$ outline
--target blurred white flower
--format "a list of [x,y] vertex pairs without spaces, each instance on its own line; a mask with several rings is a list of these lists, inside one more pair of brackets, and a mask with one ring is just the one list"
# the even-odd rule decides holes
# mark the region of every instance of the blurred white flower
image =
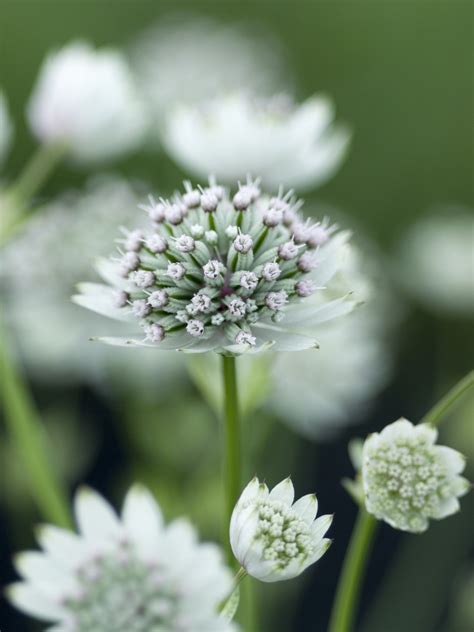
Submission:
[[95,49],[86,42],[76,41],[49,55],[44,63],[28,105],[28,119],[33,132],[42,143],[65,143],[71,156],[82,162],[102,160],[133,150],[142,142],[146,123],[144,110],[125,59],[119,52],[112,49]]
[[335,291],[341,293],[352,291],[354,300],[364,304],[359,306],[349,315],[323,324],[318,331],[319,349],[293,353],[277,354],[271,366],[272,389],[266,405],[289,427],[309,438],[318,440],[330,438],[348,424],[357,422],[390,376],[391,358],[387,337],[396,317],[380,269],[380,262],[368,253],[370,249],[366,245],[362,251],[348,242],[340,252],[339,272],[334,276],[332,286],[320,294],[316,294],[309,300],[313,302],[316,310],[322,300],[328,301]]
[[[113,176],[101,176],[90,181],[84,191],[72,191],[46,205],[29,220],[3,250],[0,257],[0,280],[2,296],[10,327],[27,368],[37,379],[58,382],[78,379],[101,384],[104,379],[111,378],[114,383],[130,385],[145,390],[152,385],[154,391],[167,388],[183,369],[183,360],[178,354],[158,356],[147,350],[138,350],[130,355],[124,350],[113,350],[89,341],[91,332],[100,331],[104,320],[75,306],[70,299],[78,282],[93,277],[92,264],[97,257],[109,254],[111,246],[110,235],[116,231],[118,226],[138,226],[147,219],[145,213],[137,208],[139,196],[136,190],[125,181]],[[114,332],[120,336],[125,327],[116,322]],[[109,324],[106,331],[111,332]]]
[[230,537],[233,553],[241,565],[249,575],[265,582],[272,582],[290,579],[299,575],[309,566],[319,560],[331,544],[331,540],[323,538],[332,523],[332,515],[324,515],[315,520],[319,504],[314,493],[304,496],[294,503],[294,487],[289,478],[282,481],[269,492],[269,488],[255,477],[246,487],[238,501],[232,515],[230,527]]
[[458,499],[470,489],[470,483],[460,475],[465,466],[465,458],[457,451],[448,447],[435,445],[438,433],[436,429],[427,424],[415,425],[403,418],[383,428],[382,433],[375,433],[369,436],[364,443],[362,455],[362,481],[367,511],[397,529],[419,534],[428,528],[429,519],[441,519],[458,511],[460,507]]
[[436,311],[463,314],[474,313],[474,219],[472,210],[454,207],[441,214],[434,215],[421,219],[402,238],[395,264],[397,278],[409,292],[431,309]]
[[314,97],[299,105],[294,105],[288,97],[281,94],[269,99],[259,99],[241,93],[204,101],[199,107],[194,105],[181,105],[172,110],[167,119],[163,140],[168,151],[180,166],[201,177],[211,173],[226,182],[244,179],[247,173],[258,173],[266,187],[291,186],[301,188],[311,188],[322,183],[331,177],[340,165],[347,150],[350,134],[343,126],[334,123],[334,108],[330,101],[323,97]]
[[33,617],[54,624],[48,631],[89,632],[150,632],[155,629],[170,632],[230,632],[236,628],[218,615],[219,605],[232,588],[232,574],[224,565],[220,550],[216,545],[199,543],[193,526],[185,520],[176,520],[168,525],[164,524],[160,509],[150,492],[136,485],[126,494],[121,519],[103,498],[91,490],[83,489],[76,496],[75,511],[80,535],[52,526],[41,527],[37,536],[43,551],[21,553],[16,560],[16,568],[24,580],[8,587],[9,598],[16,607]]
[[2,91],[0,89],[0,166],[3,164],[10,146],[13,133],[13,127],[9,113],[6,99]]
[[257,181],[248,180],[232,197],[221,187],[212,182],[208,188],[192,189],[188,182],[183,196],[175,195],[172,201],[151,199],[146,207],[152,221],[151,231],[133,231],[123,236],[118,256],[99,262],[98,270],[108,285],[83,284],[74,300],[80,305],[114,319],[130,322],[138,333],[137,337],[117,338],[109,336],[100,340],[110,344],[124,346],[150,346],[159,349],[177,349],[193,353],[212,351],[239,354],[272,349],[277,351],[309,349],[315,345],[316,332],[321,323],[350,312],[354,305],[346,291],[316,308],[308,297],[330,283],[339,269],[340,253],[349,237],[347,232],[337,232],[327,218],[319,222],[305,221],[298,211],[302,203],[288,195],[273,197],[262,195]]
[[283,54],[277,41],[264,30],[255,27],[253,22],[232,25],[209,18],[185,13],[180,13],[161,20],[158,24],[151,27],[140,36],[132,52],[132,62],[144,93],[148,96],[152,110],[158,120],[169,107],[181,103],[194,102],[233,90],[238,86],[245,86],[247,90],[266,93],[278,87],[284,74]]

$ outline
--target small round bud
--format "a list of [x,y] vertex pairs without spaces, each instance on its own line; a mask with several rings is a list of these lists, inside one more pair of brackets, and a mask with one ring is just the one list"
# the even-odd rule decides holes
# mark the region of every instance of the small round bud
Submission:
[[200,203],[203,210],[208,213],[216,211],[219,201],[219,200],[215,193],[209,190],[207,190],[201,194]]
[[158,234],[154,234],[146,239],[145,244],[146,248],[155,254],[160,254],[166,251],[168,245],[166,240],[162,236]]
[[192,313],[199,313],[197,312],[207,313],[211,306],[211,298],[206,294],[201,292],[194,295],[191,300],[192,309]]
[[139,299],[132,302],[132,311],[135,316],[139,318],[143,318],[149,315],[152,309],[150,305],[148,305],[147,301],[143,299]]
[[183,220],[183,210],[181,206],[175,203],[166,207],[165,214],[165,218],[168,223],[175,225],[179,225]]
[[167,269],[167,275],[171,277],[174,281],[180,280],[183,278],[186,272],[186,269],[184,265],[178,262],[179,263],[169,263]]
[[150,287],[155,284],[156,279],[154,274],[150,271],[142,270],[138,270],[132,274],[131,279],[136,286],[143,289]]
[[252,200],[250,193],[242,189],[241,189],[233,196],[233,205],[235,209],[241,211],[246,210],[250,205]]
[[255,346],[256,344],[256,337],[253,336],[246,332],[242,331],[241,331],[239,332],[238,332],[235,338],[235,342],[238,344],[246,344],[251,346]]
[[281,270],[279,265],[275,262],[267,262],[263,267],[262,272],[262,276],[265,281],[271,282],[277,280],[281,274]]
[[305,243],[308,239],[310,235],[310,229],[307,224],[302,222],[298,221],[291,226],[291,229],[295,243],[300,244]]
[[191,232],[192,236],[196,239],[201,239],[204,234],[204,227],[200,224],[195,224],[191,226]]
[[216,260],[209,260],[203,267],[203,273],[205,277],[209,279],[214,280],[218,277],[225,272],[225,267],[220,261]]
[[282,211],[274,208],[269,208],[264,214],[263,219],[263,223],[268,227],[275,227],[279,225],[282,221],[283,215]]
[[127,292],[123,291],[118,291],[115,296],[113,302],[113,306],[117,308],[121,308],[126,307],[130,299],[129,295]]
[[309,252],[304,252],[298,260],[297,265],[299,270],[306,273],[311,271],[316,268],[317,264],[316,258],[315,258],[314,254]]
[[248,272],[246,271],[241,273],[239,281],[241,287],[247,290],[253,290],[257,287],[258,283],[258,278],[254,272]]
[[201,321],[196,319],[192,319],[188,321],[186,328],[187,332],[194,337],[201,337],[204,333],[204,328],[205,330],[204,323]]
[[313,227],[310,232],[307,239],[307,243],[309,247],[314,248],[324,245],[329,239],[329,234],[327,229],[320,224]]
[[164,290],[155,290],[147,299],[148,304],[155,308],[159,309],[167,305],[169,300],[168,293]]
[[146,336],[146,340],[148,340],[154,343],[159,343],[164,339],[165,333],[164,329],[161,325],[154,323],[150,324],[146,324],[144,327],[144,331]]
[[131,271],[135,270],[139,267],[140,263],[140,259],[138,255],[134,252],[128,252],[123,255],[120,263],[120,267],[121,273],[126,277]]
[[268,308],[274,311],[278,311],[284,307],[288,300],[288,296],[286,292],[282,290],[278,292],[272,292],[268,293],[265,299],[265,303]]
[[215,326],[220,326],[225,320],[225,319],[222,313],[215,313],[211,318],[211,324]]
[[297,294],[301,297],[307,297],[313,294],[316,288],[314,282],[310,279],[302,279],[295,284],[295,290]]
[[298,248],[293,241],[289,241],[279,246],[278,250],[278,254],[281,259],[286,260],[290,260],[294,258],[298,255]]
[[230,225],[226,228],[225,232],[228,238],[233,239],[238,235],[238,227],[234,225]]
[[236,298],[231,300],[228,304],[228,312],[230,316],[231,320],[240,320],[245,316],[246,312],[246,304],[241,298]]
[[195,190],[190,190],[186,192],[183,196],[183,203],[189,208],[195,208],[199,206],[201,197],[199,190],[193,189]]
[[245,254],[251,250],[253,246],[253,241],[250,235],[240,233],[235,239],[233,243],[235,250],[240,253]]
[[208,230],[210,231],[206,231],[204,236],[207,243],[211,245],[216,245],[218,242],[218,236],[217,232],[213,230]]
[[193,238],[188,235],[182,235],[175,240],[177,249],[184,253],[192,252],[195,248],[195,242]]
[[143,234],[141,230],[136,230],[128,233],[124,242],[125,249],[128,251],[132,251],[137,252],[141,249],[143,241]]

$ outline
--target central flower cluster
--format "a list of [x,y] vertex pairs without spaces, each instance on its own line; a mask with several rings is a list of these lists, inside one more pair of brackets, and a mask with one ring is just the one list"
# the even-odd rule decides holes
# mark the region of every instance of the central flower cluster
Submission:
[[263,501],[259,503],[258,512],[259,521],[256,536],[263,544],[263,559],[276,562],[279,569],[284,569],[291,561],[299,560],[303,562],[314,553],[314,547],[310,536],[309,525],[303,520],[287,505],[278,501]]
[[78,587],[77,595],[65,600],[70,616],[70,629],[76,632],[89,632],[93,630],[132,630],[136,632],[148,632],[153,629],[179,629],[179,596],[173,593],[171,586],[164,582],[164,575],[156,564],[146,564],[137,558],[130,547],[124,546],[112,555],[107,555],[88,562],[75,573]]
[[220,344],[248,348],[257,345],[257,336],[252,327],[258,323],[275,324],[283,319],[286,306],[312,294],[317,288],[309,274],[318,264],[317,249],[326,243],[334,229],[326,221],[314,223],[303,221],[298,212],[301,203],[289,194],[272,197],[262,195],[257,181],[247,180],[230,199],[225,190],[212,181],[207,188],[194,189],[186,182],[186,192],[170,201],[149,199],[149,204],[143,206],[153,223],[152,231],[127,231],[119,242],[120,258],[114,261],[120,278],[124,280],[114,298],[116,308],[138,320],[149,343],[159,343],[172,334],[181,333],[191,341],[198,339],[208,340],[222,334]]

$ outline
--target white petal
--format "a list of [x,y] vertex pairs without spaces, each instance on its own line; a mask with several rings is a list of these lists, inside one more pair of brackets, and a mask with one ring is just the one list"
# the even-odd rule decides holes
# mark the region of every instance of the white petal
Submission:
[[135,485],[130,490],[125,498],[122,516],[125,528],[138,550],[148,559],[159,552],[160,535],[163,525],[163,520],[161,511],[157,503],[151,493],[145,488],[139,485]]
[[103,539],[107,539],[113,536],[117,536],[123,533],[122,527],[115,512],[109,503],[101,496],[89,488],[83,488],[76,494],[75,505],[75,513],[80,532],[87,538],[92,540]]
[[459,511],[460,507],[460,503],[456,497],[451,497],[441,501],[436,511],[432,512],[432,517],[436,519],[441,519],[451,515]]
[[47,525],[37,528],[37,538],[40,545],[58,565],[67,570],[74,570],[80,566],[92,553],[92,549],[87,545],[86,541],[69,531],[51,525]]
[[417,436],[424,439],[427,443],[431,445],[435,443],[436,439],[437,439],[438,433],[437,429],[429,424],[424,423],[414,426],[414,430]]
[[310,529],[311,539],[315,541],[322,539],[330,527],[332,523],[333,519],[333,515],[324,515],[319,518],[312,524]]
[[313,524],[312,523],[316,517],[318,508],[318,502],[315,494],[309,494],[302,497],[294,503],[292,508],[303,520],[309,524]]
[[136,321],[130,309],[124,308],[118,308],[114,306],[117,290],[113,289],[108,286],[98,284],[86,283],[78,285],[79,294],[73,296],[72,301],[78,305],[102,315],[117,320],[127,322],[132,322]]
[[400,419],[386,426],[380,433],[381,437],[385,439],[390,442],[399,437],[404,437],[411,438],[413,435],[414,426],[411,422],[404,418],[400,418]]
[[74,594],[78,587],[72,576],[63,568],[57,565],[53,559],[42,553],[36,552],[25,552],[16,556],[15,561],[15,566],[20,575],[26,579],[42,593],[53,600],[59,603],[62,598]]
[[6,592],[9,599],[17,608],[28,614],[41,620],[50,622],[59,621],[68,613],[57,603],[49,599],[30,584],[26,583],[17,583],[8,587]]
[[293,502],[295,493],[293,484],[290,477],[288,477],[275,486],[271,491],[269,497],[270,500],[276,500],[284,503],[290,506]]
[[452,475],[456,475],[460,473],[464,470],[466,462],[465,458],[462,454],[455,450],[449,447],[445,446],[436,446],[436,456],[439,461],[447,468],[448,472]]

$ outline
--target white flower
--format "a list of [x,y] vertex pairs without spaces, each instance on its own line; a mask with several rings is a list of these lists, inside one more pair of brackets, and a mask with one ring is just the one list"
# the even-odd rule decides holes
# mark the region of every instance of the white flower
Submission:
[[233,24],[182,12],[176,15],[161,19],[157,25],[153,25],[140,36],[133,50],[132,61],[142,89],[149,99],[151,108],[159,121],[169,107],[185,102],[194,102],[213,97],[220,91],[226,93],[240,85],[250,91],[267,92],[280,85],[284,70],[283,55],[278,42],[266,32],[255,28],[254,22]]
[[94,50],[87,42],[72,42],[60,50],[49,55],[42,68],[28,106],[28,119],[34,133],[42,143],[62,142],[66,144],[70,155],[83,162],[105,159],[135,149],[142,140],[145,124],[144,111],[125,60],[118,51],[110,49]]
[[451,208],[443,215],[426,217],[415,224],[402,239],[396,261],[397,276],[403,286],[428,307],[437,311],[465,314],[472,314],[474,310],[474,284],[473,263],[474,241],[474,221],[471,209]]
[[75,510],[79,531],[79,535],[53,526],[41,527],[38,538],[43,551],[21,553],[16,560],[16,567],[23,580],[8,588],[9,598],[19,609],[36,618],[54,624],[48,631],[89,632],[150,632],[155,629],[174,632],[229,632],[236,629],[218,615],[219,605],[232,587],[232,575],[224,565],[220,551],[216,545],[199,543],[192,525],[182,518],[165,526],[160,509],[150,493],[142,487],[134,486],[127,494],[120,518],[103,498],[91,490],[83,489],[76,496]]
[[367,511],[397,529],[417,533],[425,531],[428,527],[429,519],[441,519],[458,511],[460,506],[457,498],[468,492],[470,483],[460,475],[465,466],[465,458],[458,452],[448,447],[435,445],[438,430],[426,424],[415,425],[403,418],[383,428],[382,433],[375,433],[369,436],[364,443],[362,457],[362,481]]
[[[84,189],[68,192],[44,206],[19,230],[0,253],[0,285],[1,299],[11,333],[15,336],[22,361],[36,380],[63,383],[71,381],[85,381],[100,386],[111,380],[111,385],[121,388],[127,386],[140,392],[160,392],[179,382],[179,376],[184,376],[184,359],[177,354],[154,354],[145,349],[131,353],[88,342],[91,332],[99,330],[104,321],[97,314],[84,312],[69,300],[79,280],[93,281],[92,264],[97,257],[110,253],[110,235],[116,232],[117,226],[140,226],[146,223],[146,214],[136,208],[140,198],[136,190],[123,180],[113,176],[103,176],[89,181]],[[130,305],[127,292],[111,290],[103,299],[104,303],[124,307]],[[130,251],[118,265],[125,274],[132,274],[138,266],[139,258],[136,252]],[[166,304],[164,294],[154,294],[153,289],[145,288],[148,303]],[[127,331],[125,323],[109,323],[108,332],[122,336]],[[126,230],[119,238],[130,241]]]
[[[267,407],[292,429],[311,439],[321,440],[331,438],[347,425],[359,421],[389,377],[392,361],[388,339],[397,319],[395,305],[389,292],[387,278],[380,272],[381,262],[369,253],[366,243],[363,250],[348,242],[339,251],[340,258],[337,274],[333,277],[331,285],[324,290],[315,290],[306,301],[316,309],[338,294],[351,291],[353,299],[362,304],[346,317],[334,319],[321,325],[318,330],[319,349],[300,352],[278,354],[271,364],[271,394],[266,403]],[[312,282],[308,279],[298,282],[297,290],[301,291],[301,284]],[[307,251],[300,259],[307,255],[314,256],[314,251]]]
[[[328,240],[323,246],[316,248],[307,242],[298,243],[296,254],[290,258],[280,255],[281,244],[293,243],[292,225],[281,224],[270,228],[262,222],[269,205],[275,205],[275,198],[258,194],[258,187],[249,180],[243,187],[253,190],[251,203],[245,211],[235,209],[228,194],[212,182],[209,188],[212,194],[221,199],[214,211],[197,205],[189,209],[176,195],[173,202],[162,201],[166,208],[173,206],[182,208],[181,221],[171,221],[153,222],[150,234],[140,241],[141,249],[133,252],[133,265],[138,254],[139,266],[129,271],[129,253],[99,263],[98,270],[108,285],[87,284],[74,299],[79,305],[113,318],[128,321],[138,330],[151,323],[160,323],[165,333],[162,341],[156,345],[136,337],[118,339],[112,337],[100,338],[105,342],[116,345],[142,345],[165,349],[178,349],[193,353],[211,351],[239,354],[271,348],[275,350],[300,350],[315,347],[319,323],[350,312],[354,305],[346,288],[318,306],[301,296],[297,286],[303,279],[312,279],[315,289],[330,286],[340,266],[340,252],[344,250],[349,236],[348,232],[334,234],[335,227],[328,228]],[[196,222],[217,233],[217,244],[209,244],[205,238],[191,237],[190,233]],[[299,258],[309,251],[317,252],[318,264],[309,274],[299,269]],[[156,254],[147,248],[148,239],[157,234],[167,239],[169,245],[167,251]],[[164,290],[170,298],[165,307],[155,309],[147,297],[159,289]],[[296,213],[300,205],[296,198],[278,198],[280,204],[293,210],[295,221],[301,221]],[[118,292],[126,292],[130,302],[120,308],[109,299]],[[229,231],[229,226],[236,226],[237,234]],[[195,317],[188,322],[183,312]],[[172,244],[185,244],[184,250]],[[202,197],[210,191],[202,189]],[[243,330],[248,336],[239,335]]]
[[[228,183],[245,177],[248,172],[260,174],[266,187],[276,187],[280,185],[310,188],[322,183],[332,176],[342,161],[349,143],[349,133],[342,126],[334,124],[334,109],[330,101],[322,97],[313,97],[297,107],[278,97],[258,100],[239,93],[207,101],[200,106],[182,105],[172,110],[168,117],[164,137],[164,142],[169,153],[182,167],[201,177],[211,172]],[[278,218],[272,213],[269,221],[274,222]]]
[[13,130],[13,126],[9,114],[5,97],[2,91],[0,89],[0,166],[3,164],[10,146]]
[[283,480],[269,492],[268,487],[255,477],[244,490],[237,503],[231,518],[230,533],[231,544],[234,555],[248,574],[264,582],[272,582],[289,579],[298,576],[309,566],[319,560],[329,547],[331,540],[323,538],[332,521],[332,515],[324,515],[315,520],[318,507],[316,496],[311,494],[302,497],[293,504],[294,496],[294,488],[290,479]]

